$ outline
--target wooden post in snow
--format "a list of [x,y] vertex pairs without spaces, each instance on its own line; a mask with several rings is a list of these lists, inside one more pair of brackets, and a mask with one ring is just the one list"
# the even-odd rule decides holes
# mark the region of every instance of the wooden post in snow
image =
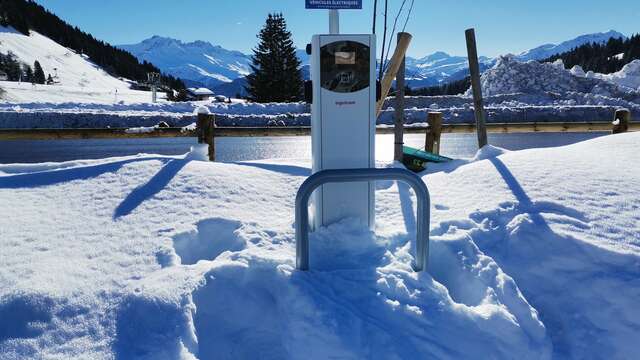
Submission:
[[[404,143],[403,138],[404,130],[405,90],[405,57],[403,54],[396,76],[396,101],[395,108],[394,131],[394,160],[401,162],[403,161],[403,147]],[[399,47],[401,40],[402,33],[397,33],[397,43]]]
[[397,45],[386,72],[381,80],[381,96],[376,105],[376,119],[380,114],[386,98],[387,97],[393,81],[399,69],[403,59],[410,44],[412,37],[409,33],[402,32],[398,34],[398,41]]
[[487,136],[485,116],[480,79],[480,71],[478,59],[475,32],[473,28],[465,30],[469,65],[474,103],[474,108],[478,141],[479,149],[488,144]]
[[626,109],[618,109],[615,111],[612,133],[614,134],[627,132],[629,127],[631,116],[630,110]]
[[436,154],[440,154],[440,141],[442,129],[442,124],[443,114],[440,112],[429,112],[428,115],[427,120],[429,127],[426,131],[425,148],[426,151]]
[[215,161],[215,136],[214,132],[215,124],[215,116],[207,112],[199,111],[197,118],[197,126],[198,144],[208,144],[208,155],[210,161]]

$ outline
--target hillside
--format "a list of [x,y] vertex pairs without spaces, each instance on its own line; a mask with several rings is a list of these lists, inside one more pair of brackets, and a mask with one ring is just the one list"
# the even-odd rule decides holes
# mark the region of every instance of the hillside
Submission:
[[561,59],[568,69],[579,66],[585,71],[590,71],[607,74],[619,71],[627,64],[633,61],[640,59],[640,33],[629,38],[623,37],[609,39],[606,43],[589,43],[573,48],[569,51],[564,52],[546,59],[543,61],[552,62]]
[[[146,81],[148,72],[161,72],[158,68],[147,62],[140,62],[131,54],[123,50],[114,47],[102,41],[96,39],[91,35],[82,31],[76,27],[71,26],[38,4],[30,0],[0,0],[0,25],[4,27],[12,27],[25,36],[29,34],[30,29],[48,38],[62,46],[86,55],[96,65],[115,77],[121,77],[138,81]],[[184,88],[183,82],[170,76],[163,76],[162,83],[176,89]]]
[[[29,37],[11,28],[0,27],[0,53],[11,53],[21,62],[25,64],[33,64],[37,60],[41,65],[45,74],[52,76],[56,80],[56,85],[48,85],[32,84],[28,82],[0,82],[0,87],[4,88],[4,94],[0,95],[2,100],[16,103],[39,102],[50,102],[57,103],[72,102],[81,103],[148,102],[152,99],[150,92],[130,89],[132,82],[122,78],[116,78],[91,61],[87,57],[57,43],[35,31],[30,31]],[[159,97],[163,98],[165,93],[161,93]]]
[[563,53],[585,44],[602,44],[606,43],[611,39],[626,39],[625,35],[614,30],[611,30],[606,32],[589,34],[583,35],[571,40],[566,41],[559,44],[546,44],[521,53],[516,56],[517,59],[521,61],[536,60],[544,60],[554,55]]

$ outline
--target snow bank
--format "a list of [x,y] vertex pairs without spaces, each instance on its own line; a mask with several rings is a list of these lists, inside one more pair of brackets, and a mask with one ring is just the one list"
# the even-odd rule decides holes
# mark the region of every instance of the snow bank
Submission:
[[[574,69],[573,73],[565,69],[561,59],[554,63],[540,63],[536,61],[520,62],[511,56],[501,56],[495,66],[482,75],[481,82],[483,94],[488,96],[502,94],[520,93],[531,94],[550,92],[563,94],[568,92],[591,93],[608,96],[614,98],[622,97],[626,91],[622,90],[615,84],[593,77],[580,77],[573,74],[579,74],[579,69]],[[467,96],[472,95],[468,89]]]
[[475,159],[422,174],[432,195],[431,247],[429,273],[415,274],[411,269],[411,241],[415,235],[414,196],[406,186],[384,181],[377,184],[377,227],[374,235],[348,219],[311,235],[311,272],[294,271],[295,245],[292,223],[295,191],[310,172],[307,162],[275,161],[226,164],[152,155],[72,162],[26,165],[0,165],[0,319],[0,358],[139,358],[160,359],[293,358],[453,358],[575,358],[634,358],[640,314],[636,303],[640,293],[640,209],[633,200],[638,198],[640,134],[631,133],[605,137],[568,147],[510,152],[488,146]]
[[590,72],[583,76],[590,77],[600,79],[613,83],[617,84],[619,86],[628,88],[631,90],[635,90],[640,91],[640,60],[634,60],[623,67],[620,71],[610,74],[601,74]]

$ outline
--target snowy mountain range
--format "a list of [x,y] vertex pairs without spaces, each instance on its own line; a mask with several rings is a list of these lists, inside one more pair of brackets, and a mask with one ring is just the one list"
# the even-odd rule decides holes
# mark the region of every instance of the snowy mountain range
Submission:
[[186,42],[166,37],[154,36],[137,44],[121,45],[119,47],[130,52],[140,60],[145,60],[154,64],[165,72],[192,83],[212,88],[225,83],[230,83],[234,80],[248,75],[251,71],[250,66],[251,60],[250,56],[237,51],[228,50],[204,41]]
[[[139,59],[151,62],[166,72],[182,79],[188,84],[208,87],[219,93],[231,95],[242,91],[245,76],[250,73],[251,56],[238,51],[231,51],[204,41],[186,42],[165,37],[155,36],[136,44],[118,46],[130,52]],[[421,58],[407,57],[407,79],[409,86],[416,88],[436,85],[462,79],[468,74],[467,56],[455,56],[442,52],[436,52]],[[612,30],[607,32],[584,35],[558,44],[546,44],[516,55],[516,59],[523,61],[540,60],[590,42],[604,42],[613,37],[626,37],[621,33]],[[298,55],[303,64],[304,75],[308,78],[309,57],[303,50],[299,50]],[[481,56],[479,60],[483,71],[494,65],[497,59]]]

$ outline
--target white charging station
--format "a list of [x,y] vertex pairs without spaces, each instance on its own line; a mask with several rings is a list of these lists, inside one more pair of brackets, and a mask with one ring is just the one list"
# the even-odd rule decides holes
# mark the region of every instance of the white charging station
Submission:
[[[375,35],[367,34],[362,35],[331,34],[313,36],[311,45],[312,113],[312,169],[314,173],[324,170],[339,169],[374,168],[375,164],[376,98],[376,78]],[[329,225],[345,218],[357,218],[362,225],[373,228],[375,222],[374,215],[375,201],[374,182],[361,182],[342,184],[326,184],[317,189],[312,198],[312,225],[316,228]]]

